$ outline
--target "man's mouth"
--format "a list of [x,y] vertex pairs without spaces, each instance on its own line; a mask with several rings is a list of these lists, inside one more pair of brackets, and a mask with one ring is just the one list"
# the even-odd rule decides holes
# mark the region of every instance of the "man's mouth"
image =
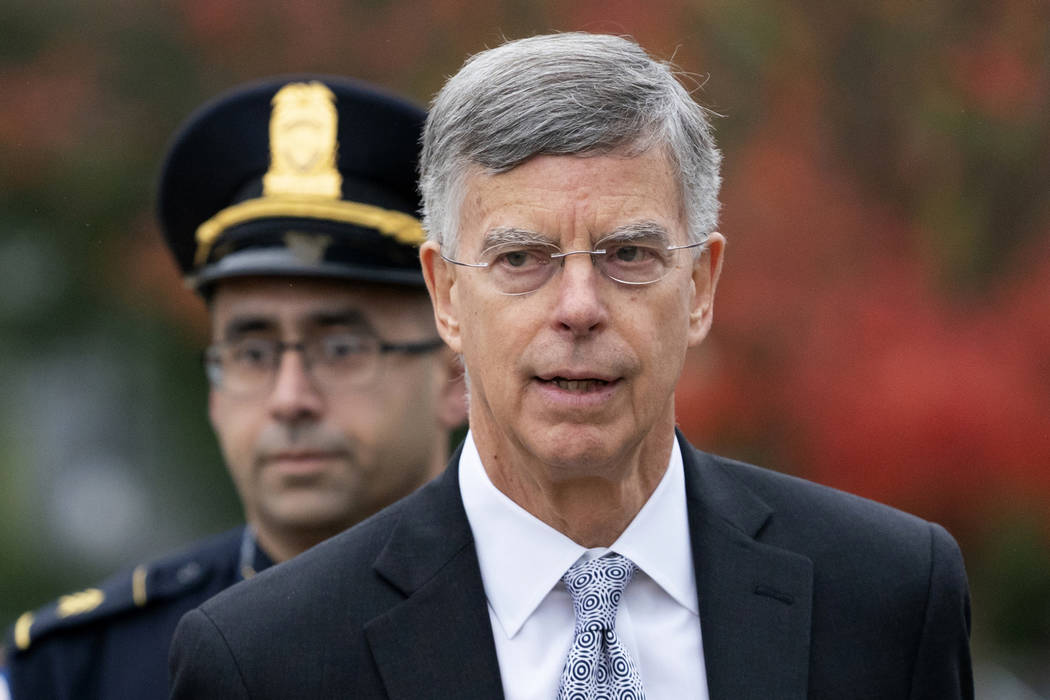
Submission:
[[336,454],[330,451],[310,450],[298,450],[296,451],[286,451],[277,453],[271,456],[275,459],[292,461],[297,460],[312,460],[330,458]]
[[608,374],[591,373],[586,371],[568,371],[562,370],[539,374],[535,378],[540,383],[559,390],[579,395],[601,392],[607,390],[613,385],[618,384],[619,378]]
[[608,381],[600,379],[569,379],[561,377],[554,377],[548,380],[543,380],[554,385],[563,390],[572,392],[585,393],[599,390],[609,384]]
[[340,452],[328,450],[284,450],[263,455],[263,462],[268,464],[297,465],[304,467],[334,460],[341,456]]

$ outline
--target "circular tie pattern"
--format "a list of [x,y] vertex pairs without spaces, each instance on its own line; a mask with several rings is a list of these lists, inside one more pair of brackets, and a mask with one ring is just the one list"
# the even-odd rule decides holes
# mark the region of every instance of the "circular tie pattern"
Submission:
[[633,562],[618,554],[612,554],[575,564],[561,577],[571,595],[575,613],[574,637],[559,684],[558,700],[644,700],[641,678],[633,661],[617,637],[615,630],[616,613],[624,589],[631,579],[635,569]]

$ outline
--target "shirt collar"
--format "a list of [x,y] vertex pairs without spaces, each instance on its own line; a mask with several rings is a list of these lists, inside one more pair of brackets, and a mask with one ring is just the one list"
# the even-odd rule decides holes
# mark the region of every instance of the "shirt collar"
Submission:
[[686,501],[683,459],[678,441],[675,438],[667,470],[654,492],[633,520],[610,549],[628,558],[679,604],[695,614],[699,614],[695,574],[692,557]]
[[467,433],[459,463],[460,491],[475,541],[484,586],[488,602],[508,637],[513,637],[566,571],[581,555],[585,549],[532,515],[515,503],[493,485],[483,467],[472,434]]
[[[493,485],[484,469],[472,436],[468,431],[460,458],[459,473],[461,495],[475,541],[483,583],[489,604],[508,637],[514,637],[569,567],[582,556],[593,556],[599,551],[586,549],[521,508]],[[690,549],[685,500],[684,477],[680,447],[675,439],[668,468],[653,494],[629,526],[609,549],[629,558],[670,596],[693,613],[698,614],[695,580]]]

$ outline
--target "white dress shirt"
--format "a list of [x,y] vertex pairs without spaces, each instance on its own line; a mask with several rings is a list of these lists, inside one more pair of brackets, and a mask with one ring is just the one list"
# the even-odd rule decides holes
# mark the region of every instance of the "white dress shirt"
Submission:
[[559,679],[572,641],[575,618],[570,596],[560,578],[577,559],[601,556],[612,550],[632,560],[638,568],[622,597],[616,619],[616,633],[633,658],[641,676],[647,700],[693,698],[709,700],[687,516],[683,465],[679,445],[675,439],[667,471],[643,508],[611,547],[586,549],[525,511],[491,484],[471,435],[468,431],[459,464],[460,491],[476,545],[506,700],[551,700],[556,698]]

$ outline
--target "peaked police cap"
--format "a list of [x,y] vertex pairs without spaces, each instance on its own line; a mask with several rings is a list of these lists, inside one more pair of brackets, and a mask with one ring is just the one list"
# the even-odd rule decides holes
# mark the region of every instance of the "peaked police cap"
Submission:
[[418,106],[366,84],[346,78],[308,75],[273,78],[237,87],[201,107],[186,120],[171,143],[161,171],[158,196],[158,214],[165,238],[187,283],[205,295],[213,283],[235,276],[309,276],[416,286],[423,286],[417,247],[423,241],[416,176],[419,142],[426,113]]

